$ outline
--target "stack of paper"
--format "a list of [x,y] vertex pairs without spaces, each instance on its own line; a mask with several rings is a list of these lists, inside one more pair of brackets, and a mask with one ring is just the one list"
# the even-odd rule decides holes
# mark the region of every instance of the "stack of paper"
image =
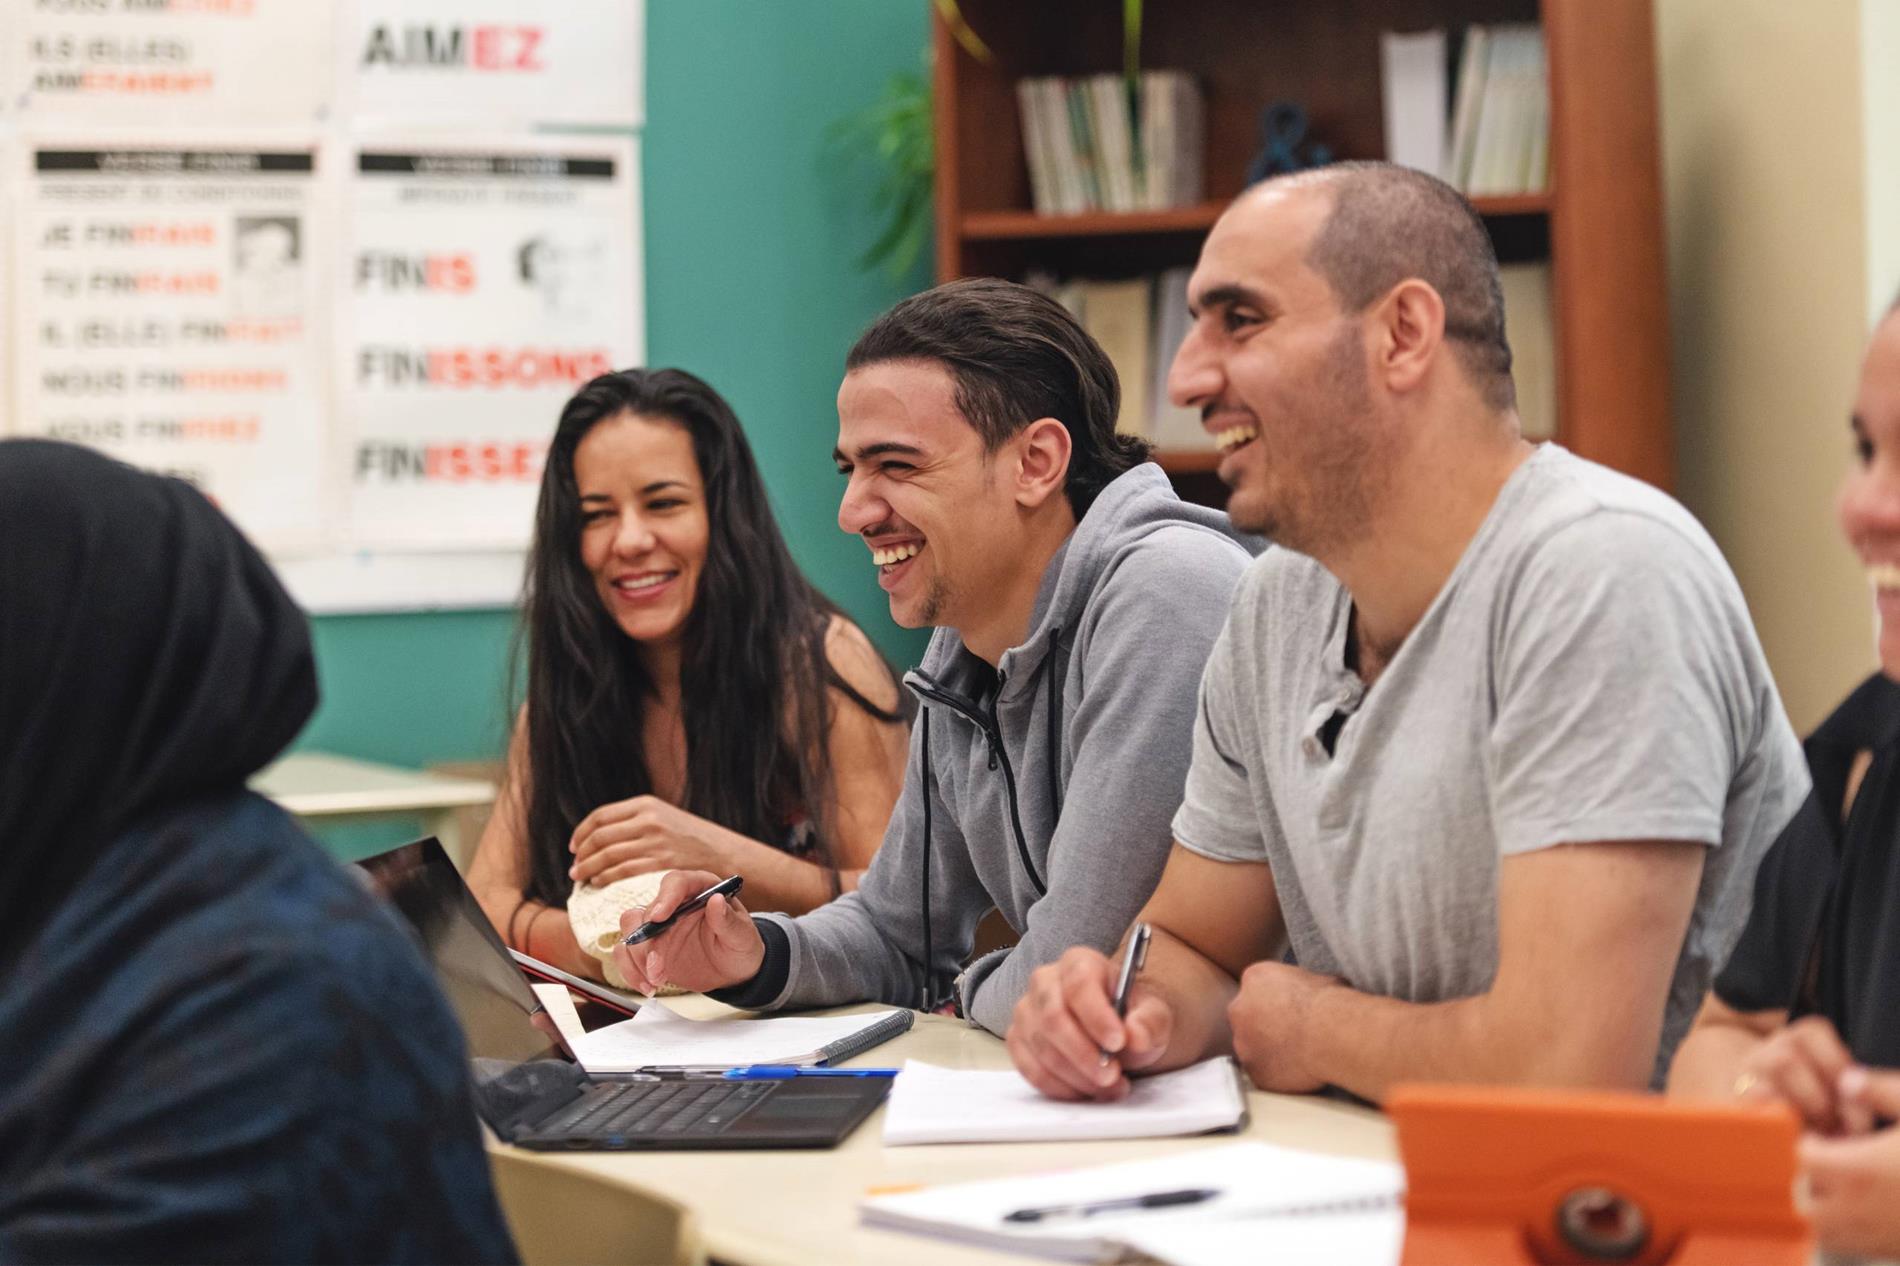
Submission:
[[[1248,1261],[1322,1261],[1339,1266],[1394,1266],[1403,1236],[1402,1171],[1396,1163],[1334,1157],[1257,1143],[1244,1143],[1107,1166],[942,1186],[867,1199],[859,1207],[864,1224],[1071,1261],[1114,1261],[1135,1250],[1181,1266]],[[1213,1193],[1193,1203],[1086,1213],[1078,1211],[1103,1203],[1184,1190]],[[1009,1214],[1066,1207],[1079,1212],[1024,1221]]]
[[1246,1106],[1234,1061],[1221,1056],[1178,1071],[1134,1080],[1129,1096],[1114,1103],[1064,1102],[1045,1097],[1014,1071],[971,1071],[947,1069],[913,1060],[906,1063],[888,1101],[884,1121],[885,1145],[940,1143],[1121,1139],[1185,1135],[1238,1127],[1245,1120]]

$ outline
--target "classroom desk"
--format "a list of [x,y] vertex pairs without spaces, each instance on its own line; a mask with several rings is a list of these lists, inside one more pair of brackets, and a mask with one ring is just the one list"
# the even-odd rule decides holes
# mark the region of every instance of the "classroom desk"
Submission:
[[452,859],[461,867],[474,841],[461,839],[456,810],[491,805],[497,788],[489,781],[432,773],[317,752],[299,752],[284,757],[261,771],[251,782],[252,789],[281,805],[289,813],[309,821],[342,822],[421,816],[425,833],[437,836]]
[[[869,1188],[904,1184],[953,1182],[1112,1162],[1211,1146],[1243,1138],[1344,1155],[1396,1160],[1395,1138],[1389,1120],[1375,1111],[1329,1100],[1252,1092],[1249,1124],[1242,1134],[1107,1142],[883,1147],[881,1108],[836,1150],[615,1153],[535,1155],[542,1163],[578,1168],[671,1198],[697,1212],[711,1259],[740,1266],[803,1266],[841,1264],[924,1266],[978,1266],[1041,1260],[919,1236],[860,1227],[855,1205]],[[899,1065],[907,1057],[956,1068],[991,1069],[1010,1066],[1002,1041],[949,1016],[920,1016],[911,1032],[849,1062],[864,1065]],[[724,1010],[718,1004],[696,997],[666,1000],[683,1014],[710,1015]]]

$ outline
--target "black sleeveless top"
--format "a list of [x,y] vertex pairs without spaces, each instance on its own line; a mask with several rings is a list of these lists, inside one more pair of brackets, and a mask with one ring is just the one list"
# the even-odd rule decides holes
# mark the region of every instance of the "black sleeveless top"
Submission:
[[[1900,1066],[1900,686],[1880,674],[1864,682],[1803,744],[1815,786],[1765,857],[1756,878],[1754,906],[1739,942],[1713,988],[1723,1002],[1741,1012],[1787,1008],[1791,1019],[1816,1013],[1830,1020],[1858,1061],[1873,1066]],[[1851,767],[1862,751],[1872,752],[1872,761],[1844,822],[1840,815]]]

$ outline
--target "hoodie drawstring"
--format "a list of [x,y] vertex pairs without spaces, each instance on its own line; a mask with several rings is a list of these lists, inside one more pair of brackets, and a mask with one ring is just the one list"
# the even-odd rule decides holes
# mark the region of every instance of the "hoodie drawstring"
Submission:
[[921,900],[924,950],[922,978],[919,996],[919,1010],[927,1013],[932,1009],[931,986],[934,957],[931,917],[931,859],[932,837],[931,821],[934,772],[930,757],[930,706],[920,708],[922,725],[921,764],[923,795],[923,859],[921,879]]
[[1047,691],[1047,762],[1050,802],[1053,807],[1053,821],[1059,823],[1063,801],[1061,779],[1061,666],[1059,662],[1061,627],[1057,625],[1052,634],[1046,675]]

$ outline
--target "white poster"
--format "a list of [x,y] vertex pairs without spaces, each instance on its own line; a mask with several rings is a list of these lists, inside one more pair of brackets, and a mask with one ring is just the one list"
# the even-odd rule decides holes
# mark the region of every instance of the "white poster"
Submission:
[[562,405],[581,384],[603,372],[640,363],[644,350],[635,141],[630,138],[502,141],[488,137],[447,142],[360,142],[351,159],[346,298],[339,324],[340,413],[355,424],[349,471],[353,545],[380,550],[518,548],[528,541],[543,457]]
[[358,121],[469,127],[588,126],[636,128],[642,123],[644,100],[644,10],[642,0],[568,0],[531,6],[519,0],[352,0],[340,51],[348,108]]
[[0,34],[6,45],[0,53],[23,115],[53,123],[153,126],[207,124],[228,126],[313,125],[329,114],[334,94],[338,17],[334,5],[316,0],[0,0],[7,13]]
[[327,280],[332,248],[318,177],[323,153],[315,140],[230,138],[101,143],[96,135],[87,141],[27,139],[13,148],[12,368],[16,432],[88,443],[136,465],[176,475],[201,487],[265,548],[291,552],[318,544],[331,513],[329,477],[336,465],[327,421]]

